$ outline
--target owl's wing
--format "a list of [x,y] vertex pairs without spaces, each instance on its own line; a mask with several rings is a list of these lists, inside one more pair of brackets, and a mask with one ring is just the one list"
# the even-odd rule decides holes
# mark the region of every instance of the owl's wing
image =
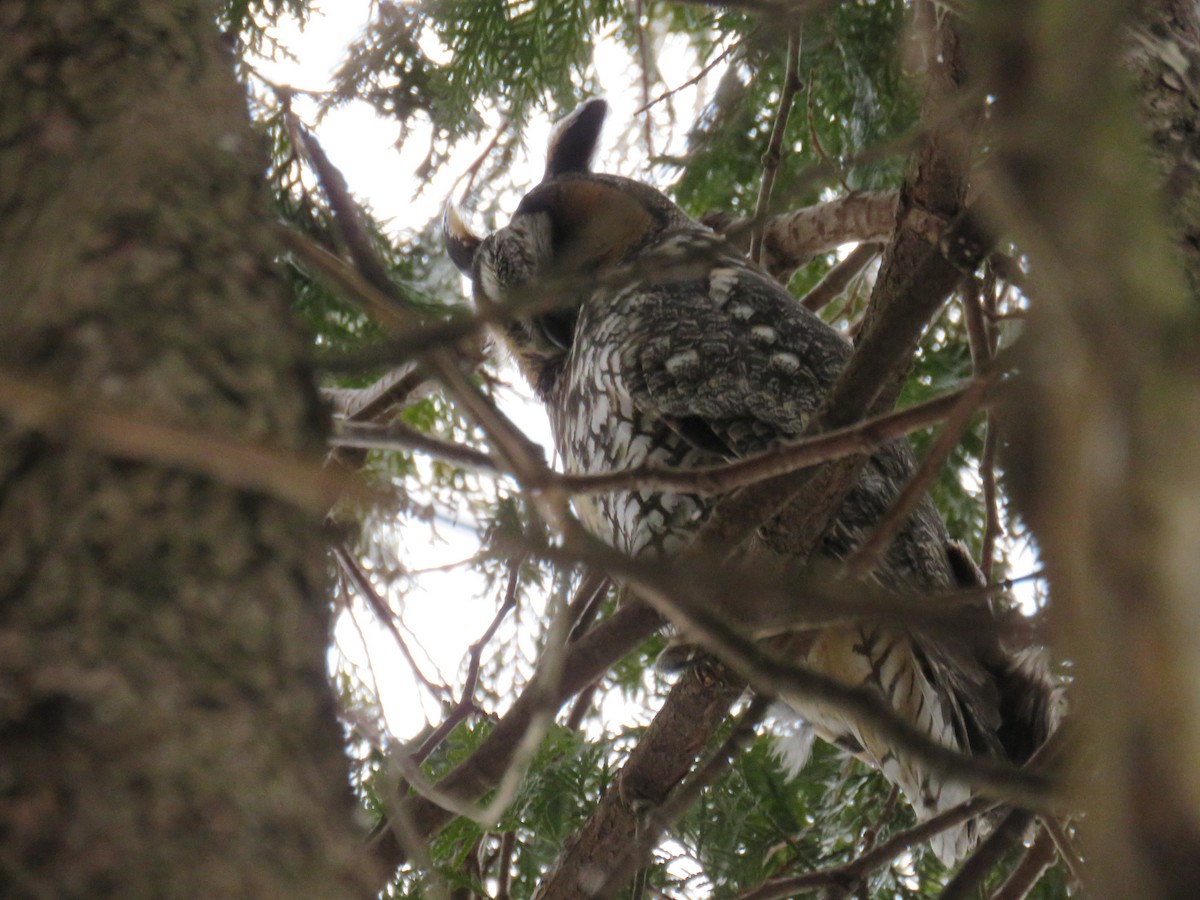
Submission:
[[641,337],[628,342],[621,361],[624,377],[636,407],[667,422],[689,441],[728,459],[746,456],[800,435],[850,356],[850,347],[839,334],[801,305],[769,277],[745,263],[713,266],[704,277],[644,285],[624,312],[629,327]]
[[[620,303],[626,337],[620,359],[622,379],[636,409],[660,420],[692,444],[728,461],[768,449],[801,436],[852,352],[846,340],[787,293],[778,283],[744,261],[731,260],[729,264],[713,266],[703,277],[641,285]],[[824,552],[831,557],[846,557],[886,513],[914,467],[911,452],[904,440],[883,445],[865,464],[858,481],[845,500],[824,540]],[[921,589],[949,588],[954,582],[943,523],[927,499],[918,506],[881,563],[885,582]]]

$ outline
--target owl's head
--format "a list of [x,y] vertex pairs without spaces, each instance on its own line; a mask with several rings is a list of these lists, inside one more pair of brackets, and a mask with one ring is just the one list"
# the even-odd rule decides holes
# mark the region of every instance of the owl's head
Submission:
[[580,304],[596,289],[618,288],[622,270],[636,278],[636,267],[631,266],[641,252],[657,243],[664,232],[683,228],[705,230],[657,190],[645,184],[617,176],[591,173],[590,166],[608,107],[603,100],[591,100],[579,107],[554,130],[542,181],[523,198],[509,224],[483,239],[472,234],[451,206],[443,219],[443,237],[450,256],[462,272],[472,279],[475,304],[482,308],[504,307],[517,313],[504,329],[504,337],[535,388],[544,389],[546,377],[565,357],[573,343]]

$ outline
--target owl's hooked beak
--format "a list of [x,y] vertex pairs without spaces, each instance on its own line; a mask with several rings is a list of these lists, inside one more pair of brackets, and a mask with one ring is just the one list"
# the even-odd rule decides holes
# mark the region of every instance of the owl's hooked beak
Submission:
[[462,274],[473,278],[473,263],[482,239],[473,233],[466,224],[453,202],[448,201],[443,213],[442,224],[443,242],[451,259]]

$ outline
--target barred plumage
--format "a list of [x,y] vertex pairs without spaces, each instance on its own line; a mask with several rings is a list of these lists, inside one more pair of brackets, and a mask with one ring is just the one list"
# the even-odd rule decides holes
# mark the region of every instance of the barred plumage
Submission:
[[[563,297],[552,310],[513,322],[503,336],[547,410],[563,465],[572,472],[602,472],[646,465],[686,468],[743,457],[800,437],[851,353],[846,341],[737,250],[648,185],[588,170],[606,108],[594,100],[568,118],[551,146],[545,179],[523,199],[511,223],[479,243],[452,222],[446,238],[452,254],[472,279],[478,304],[545,301]],[[1051,728],[1049,687],[1041,664],[943,637],[936,641],[917,631],[843,625],[815,632],[793,645],[805,665],[852,685],[872,685],[908,721],[939,743],[978,754],[1024,761]],[[675,553],[692,539],[720,498],[643,490],[588,497],[576,505],[586,526],[610,544],[633,555]],[[972,565],[952,542],[928,498],[910,516],[873,574],[880,583],[916,591],[943,591],[961,584]],[[892,750],[871,727],[818,704],[795,704],[818,734],[860,755],[900,786],[922,819],[969,797],[966,787],[941,782]],[[906,442],[885,445],[869,460],[821,543],[821,555],[844,559],[887,511],[914,466]],[[975,842],[978,825],[973,822],[934,841],[936,854],[949,863]],[[796,552],[775,528],[765,540],[785,559]]]

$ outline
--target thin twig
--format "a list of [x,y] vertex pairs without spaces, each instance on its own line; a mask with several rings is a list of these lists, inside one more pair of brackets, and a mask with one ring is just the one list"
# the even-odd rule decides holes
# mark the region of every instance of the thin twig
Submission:
[[879,814],[875,819],[872,825],[865,830],[862,839],[862,846],[859,856],[873,849],[877,842],[879,834],[894,812],[900,795],[899,785],[893,784]]
[[980,616],[980,602],[1011,588],[1013,581],[935,593],[895,590],[835,577],[797,579],[794,575],[782,577],[757,571],[753,565],[731,565],[720,558],[693,557],[658,560],[633,559],[593,543],[585,549],[575,545],[559,547],[544,544],[537,546],[522,542],[521,547],[543,561],[560,566],[584,564],[608,572],[628,585],[652,584],[656,590],[669,591],[700,609],[721,611],[720,626],[735,629],[759,641],[814,629],[868,624],[887,627],[919,628],[931,635],[944,634],[981,642],[986,647],[1000,635],[1015,647],[1036,642],[1038,628],[1033,618],[1013,614],[1002,620]]
[[831,268],[820,281],[801,298],[799,303],[810,311],[818,312],[843,293],[849,285],[879,254],[882,245],[874,243],[862,243],[853,249],[846,257]]
[[1035,817],[1034,813],[1021,807],[1009,811],[1001,822],[993,831],[976,849],[942,890],[938,900],[968,900],[976,895],[977,890],[991,872],[1023,837]]
[[997,375],[992,371],[983,373],[960,394],[958,402],[950,413],[942,430],[917,469],[869,538],[864,542],[847,562],[847,570],[859,578],[869,573],[887,548],[912,511],[926,494],[929,486],[961,438],[972,417],[979,411],[984,393]]
[[762,157],[763,174],[754,215],[755,226],[751,235],[750,258],[757,262],[761,257],[763,231],[772,190],[781,159],[785,132],[795,94],[800,86],[798,71],[800,48],[800,31],[794,27],[789,33],[785,73],[775,120],[767,148]]
[[876,869],[888,864],[904,852],[922,844],[939,834],[988,811],[995,803],[986,799],[977,797],[941,813],[891,838],[848,863],[796,876],[774,879],[739,895],[737,900],[785,900],[799,893],[829,885],[853,885]]
[[[289,131],[315,171],[329,202],[336,230],[348,249],[359,277],[346,279],[350,281],[364,280],[372,290],[372,298],[383,302],[369,304],[368,311],[379,313],[381,323],[392,333],[409,331],[418,326],[416,312],[390,277],[380,257],[360,221],[342,175],[332,164],[314,136],[302,127],[294,115],[288,113],[286,119]],[[546,480],[548,470],[540,447],[528,439],[465,375],[456,356],[444,347],[433,347],[421,357],[442,383],[448,393],[487,435],[502,465],[524,484],[536,484]],[[532,506],[552,528],[561,529],[572,520],[565,496],[548,492],[534,492],[530,498]],[[356,290],[355,297],[365,296]]]
[[853,193],[853,189],[847,183],[844,166],[838,165],[831,159],[823,146],[816,128],[813,110],[813,85],[810,83],[806,92],[806,108],[809,131],[809,136],[812,147],[821,161],[830,171],[834,172],[839,183],[847,193]]
[[[984,526],[980,557],[980,568],[986,583],[991,581],[994,566],[995,547],[1002,528],[999,515],[995,463],[998,440],[998,421],[989,409],[987,416],[984,444],[979,466],[984,499]],[[972,279],[968,279],[961,293],[963,311],[974,370],[978,373],[990,365],[995,353],[994,345],[980,300],[979,285]]]
[[387,450],[415,450],[462,467],[489,474],[497,475],[504,474],[497,461],[486,453],[459,443],[437,438],[420,431],[402,422],[394,422],[384,425],[334,420],[334,433],[330,439],[331,446]]
[[[559,693],[569,625],[580,611],[570,604],[551,617],[546,646],[525,692],[533,701],[533,708],[529,710],[524,731],[507,757],[505,769],[497,780],[494,795],[485,807],[477,806],[472,800],[445,786],[446,779],[434,785],[422,771],[415,754],[392,752],[388,760],[398,768],[404,779],[419,796],[453,815],[466,817],[486,829],[494,827],[514,800],[527,771],[553,720],[554,714],[560,704]],[[503,617],[500,612],[479,642],[480,647],[488,641]],[[373,831],[372,838],[376,838],[388,828],[394,816],[390,816]],[[515,587],[506,592],[506,602],[501,612],[507,612],[507,595],[515,596]]]
[[733,462],[685,469],[667,469],[644,467],[593,474],[569,474],[552,476],[546,486],[560,488],[575,494],[603,493],[621,490],[650,489],[708,495],[721,494],[849,455],[870,453],[888,441],[944,420],[967,401],[974,407],[985,402],[994,379],[990,375],[987,380],[972,383],[960,390],[906,409],[872,418],[848,427],[827,432]]
[[424,674],[408,646],[395,621],[394,614],[372,585],[369,578],[345,544],[340,544],[334,548],[334,554],[348,581],[353,584],[377,619],[392,635],[414,675],[432,695],[440,699],[448,699],[449,689],[445,684],[439,684],[431,680]]
[[377,826],[377,830],[385,831],[396,843],[419,870],[428,874],[423,886],[429,891],[431,900],[447,900],[450,896],[440,872],[434,865],[426,838],[421,832],[407,810],[402,810],[384,820]]
[[740,46],[741,41],[737,40],[724,49],[721,53],[708,63],[693,77],[675,87],[664,92],[635,111],[633,115],[640,115],[647,112],[652,107],[667,100],[681,91],[698,83],[710,72]]
[[510,130],[510,121],[506,116],[501,121],[491,139],[470,165],[457,177],[452,185],[449,193],[453,195],[459,184],[466,180],[461,196],[465,197],[469,195],[479,171],[502,139]]
[[491,640],[502,621],[516,605],[520,571],[524,558],[516,558],[510,562],[509,577],[503,600],[492,621],[482,636],[468,648],[468,669],[459,701],[440,724],[411,756],[417,764],[423,763],[436,748],[468,715],[476,710],[474,696],[477,686],[483,649]]
[[653,118],[649,113],[651,85],[651,63],[643,20],[645,13],[644,0],[634,0],[634,25],[636,37],[639,68],[642,106],[647,111],[643,118],[643,136],[648,160],[653,160],[655,156],[653,140]]
[[[1042,808],[1058,799],[1057,785],[1044,775],[1016,769],[1006,761],[973,757],[935,742],[895,712],[879,693],[866,687],[856,687],[783,660],[731,625],[726,614],[691,591],[679,591],[675,569],[669,583],[654,571],[648,571],[578,528],[564,535],[564,552],[579,555],[619,576],[638,596],[678,626],[685,638],[701,643],[761,693],[797,698],[800,702],[825,704],[858,721],[869,722],[897,753],[905,752],[918,763],[948,779],[972,785],[982,791],[1033,808]],[[695,558],[684,560],[684,565],[698,565]]]
[[1042,819],[1043,827],[1054,842],[1059,856],[1063,861],[1071,875],[1076,890],[1082,892],[1086,884],[1084,876],[1082,860],[1075,849],[1074,844],[1064,825],[1064,819],[1051,815],[1044,815]]
[[[579,611],[568,638],[569,644],[581,639],[587,632],[599,611],[613,580],[601,571],[588,568],[584,577],[577,589],[571,605]],[[564,725],[570,730],[576,731],[581,727],[583,719],[589,709],[599,682],[598,679],[582,689],[576,697]]]
[[321,395],[331,403],[334,413],[352,421],[372,421],[385,416],[392,416],[400,409],[415,402],[424,396],[424,389],[430,382],[429,376],[412,361],[407,361],[386,372],[365,388],[322,388]]
[[984,316],[980,295],[980,285],[976,279],[966,279],[959,293],[973,367],[977,371],[986,366],[992,358],[992,348],[988,333],[988,326]]
[[[495,786],[509,770],[518,746],[546,704],[546,697],[535,676],[505,715],[501,718],[476,750],[438,783],[439,790],[465,800],[477,798]],[[610,668],[615,661],[629,652],[662,624],[660,617],[641,604],[630,602],[571,646],[564,661],[561,681],[551,701],[556,707]],[[395,868],[409,858],[409,849],[391,825],[397,818],[413,821],[416,832],[424,836],[432,835],[453,817],[440,805],[423,798],[411,798],[400,803],[372,833],[368,841],[384,865]]]
[[[557,473],[547,470],[540,481],[523,485],[534,490],[565,492],[580,495],[636,490],[662,490],[707,496],[721,494],[774,477],[853,454],[868,454],[886,442],[945,420],[976,384],[967,387],[912,407],[878,416],[845,428],[827,432],[732,462],[682,469],[644,466],[598,473]],[[431,437],[399,423],[383,426],[338,423],[332,445],[366,448],[416,450],[488,474],[506,474],[496,459],[471,447]],[[983,384],[981,405],[990,403],[989,385]]]
[[988,410],[985,428],[985,436],[980,461],[980,469],[983,493],[985,517],[980,559],[980,568],[986,583],[990,583],[993,576],[995,557],[995,548],[999,537],[1003,532],[1003,527],[999,513],[998,494],[996,474],[996,457],[999,434],[998,419]]
[[497,858],[497,885],[495,895],[495,900],[510,900],[510,887],[512,859],[516,844],[516,833],[512,830],[508,830],[502,833],[500,849]]

